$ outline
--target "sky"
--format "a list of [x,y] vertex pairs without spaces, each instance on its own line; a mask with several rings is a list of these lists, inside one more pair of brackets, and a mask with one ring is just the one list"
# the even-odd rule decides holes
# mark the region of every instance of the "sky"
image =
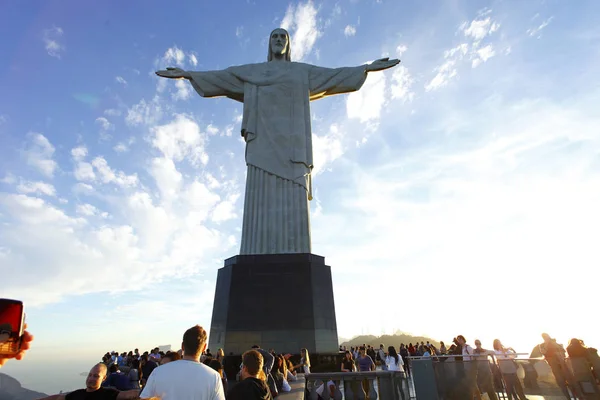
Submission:
[[24,300],[30,331],[37,337],[26,359],[2,368],[29,388],[49,392],[84,386],[79,373],[88,369],[104,352],[179,343],[184,330],[198,323],[209,329],[217,269],[239,251],[245,179],[244,144],[240,137],[241,105],[228,99],[201,99],[187,82],[159,79],[153,72],[172,65],[189,70],[213,70],[266,60],[268,32],[280,26],[290,30],[293,60],[329,67],[360,65],[382,57],[401,58],[401,65],[385,72],[371,73],[361,91],[312,102],[314,158],[314,199],[311,203],[313,253],[324,256],[332,269],[339,337],[402,331],[448,341],[460,333],[489,347],[494,338],[527,353],[546,330],[564,344],[573,336],[599,346],[597,330],[588,319],[597,301],[600,224],[600,89],[597,76],[600,65],[599,3],[595,1],[439,1],[393,0],[176,2],[90,2],[48,0],[43,2],[4,2],[0,7],[0,227],[0,296]]

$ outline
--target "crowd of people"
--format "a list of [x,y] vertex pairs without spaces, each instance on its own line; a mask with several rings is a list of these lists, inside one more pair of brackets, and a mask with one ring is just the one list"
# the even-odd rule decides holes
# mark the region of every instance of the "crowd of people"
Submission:
[[97,400],[150,399],[255,400],[271,400],[280,393],[292,390],[288,382],[297,380],[297,369],[310,374],[310,357],[307,349],[301,349],[301,358],[299,363],[293,364],[291,354],[277,354],[272,348],[270,352],[257,345],[243,354],[235,384],[229,385],[223,366],[225,361],[224,351],[220,348],[214,357],[206,346],[207,336],[206,331],[197,325],[184,332],[181,350],[164,352],[156,348],[141,354],[138,349],[129,352],[121,353],[115,351],[106,353],[100,362],[92,367],[86,378],[86,388],[67,393],[50,396],[42,400]]
[[[124,353],[108,352],[102,357],[102,361],[92,367],[86,379],[86,388],[69,393],[50,396],[45,400],[114,399],[229,399],[271,399],[291,389],[290,382],[297,380],[297,370],[309,374],[311,365],[308,349],[301,349],[300,363],[293,363],[291,354],[277,354],[274,349],[268,351],[257,345],[243,354],[235,383],[230,385],[224,370],[226,359],[223,349],[219,349],[214,356],[206,347],[207,334],[203,328],[197,325],[184,332],[181,350],[161,352],[158,347],[140,354],[138,349]],[[442,341],[438,347],[429,342],[402,344],[398,347],[381,345],[377,348],[366,344],[348,349],[340,346],[340,352],[345,353],[339,366],[339,372],[373,371],[379,366],[382,370],[399,371],[411,376],[410,365],[412,359],[431,357],[439,361],[485,361],[485,370],[492,371],[492,375],[481,374],[477,376],[477,386],[473,394],[474,398],[481,398],[481,393],[487,393],[491,400],[498,399],[493,382],[494,376],[502,380],[509,399],[527,400],[517,373],[517,367],[514,361],[517,355],[514,349],[505,346],[497,339],[493,341],[492,350],[484,349],[480,340],[475,340],[473,348],[462,335],[457,335],[448,348]],[[578,359],[578,375],[588,372],[595,385],[600,383],[600,358],[596,349],[585,345],[583,340],[573,338],[566,348],[544,332],[542,343],[536,346],[530,357],[544,359],[549,366],[559,386],[566,398],[585,398],[573,371],[573,361]],[[34,338],[26,331],[21,352],[15,355],[0,358],[0,366],[10,358],[21,359]],[[335,383],[330,381],[319,387],[318,395],[328,388],[334,393]]]

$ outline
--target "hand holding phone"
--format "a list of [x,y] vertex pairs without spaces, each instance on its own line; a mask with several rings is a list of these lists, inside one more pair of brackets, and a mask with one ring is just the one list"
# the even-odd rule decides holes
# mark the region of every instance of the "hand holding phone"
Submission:
[[22,302],[17,300],[5,299],[0,299],[0,367],[8,360],[6,359],[15,358],[19,360],[23,357],[26,350],[29,349],[33,336],[26,331],[25,316]]

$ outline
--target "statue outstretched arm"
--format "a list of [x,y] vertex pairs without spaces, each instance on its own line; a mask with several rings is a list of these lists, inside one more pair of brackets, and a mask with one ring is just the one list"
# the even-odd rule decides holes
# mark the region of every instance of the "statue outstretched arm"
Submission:
[[172,79],[188,79],[198,94],[203,97],[212,97],[225,96],[237,101],[243,102],[244,88],[244,83],[233,73],[236,67],[231,67],[225,70],[209,71],[186,71],[180,68],[168,68],[154,72],[159,76]]
[[166,78],[175,79],[191,79],[191,76],[189,72],[179,68],[175,68],[169,67],[165,69],[167,70],[160,70],[155,72],[158,76]]
[[397,59],[390,59],[386,57],[386,58],[379,59],[374,61],[370,64],[366,64],[366,72],[372,72],[379,71],[391,68],[399,64],[401,60]]

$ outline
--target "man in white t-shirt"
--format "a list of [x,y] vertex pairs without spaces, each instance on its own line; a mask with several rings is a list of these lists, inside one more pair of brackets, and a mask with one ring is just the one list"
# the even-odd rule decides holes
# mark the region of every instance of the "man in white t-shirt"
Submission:
[[183,359],[165,364],[155,369],[150,376],[140,396],[142,399],[146,398],[157,397],[163,400],[226,400],[220,375],[213,369],[199,362],[200,355],[206,348],[207,332],[201,327],[197,325],[184,332],[182,346],[183,354]]

